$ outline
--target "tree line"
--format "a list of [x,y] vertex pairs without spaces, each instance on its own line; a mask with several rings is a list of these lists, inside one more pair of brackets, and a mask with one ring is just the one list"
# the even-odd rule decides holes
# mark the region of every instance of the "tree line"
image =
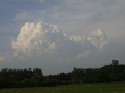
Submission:
[[45,76],[42,74],[42,70],[41,68],[37,68],[19,69],[13,69],[5,68],[1,69],[0,74],[0,88],[16,88],[33,87],[47,87],[60,85],[75,84],[92,83],[109,83],[113,81],[125,81],[125,65],[123,64],[119,64],[119,61],[117,60],[112,60],[112,63],[108,65],[104,65],[103,67],[97,68],[76,68],[74,67],[72,72],[66,73],[60,73],[56,75],[49,75]]

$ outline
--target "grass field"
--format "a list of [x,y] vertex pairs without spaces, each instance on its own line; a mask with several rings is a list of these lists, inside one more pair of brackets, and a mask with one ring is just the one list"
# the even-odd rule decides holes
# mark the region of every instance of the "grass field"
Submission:
[[61,86],[53,87],[47,87],[31,88],[22,88],[16,89],[18,88],[10,89],[0,89],[0,93],[125,93],[125,83],[113,83],[111,84],[90,84],[74,85]]

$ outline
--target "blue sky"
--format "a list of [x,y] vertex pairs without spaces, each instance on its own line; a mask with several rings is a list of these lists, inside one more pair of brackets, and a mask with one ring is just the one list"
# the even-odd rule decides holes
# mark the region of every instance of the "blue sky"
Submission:
[[125,0],[1,0],[0,3],[0,68],[8,67],[15,68],[35,67],[39,67],[43,68],[43,74],[55,74],[61,72],[67,72],[71,71],[73,67],[84,67],[82,68],[91,67],[99,67],[111,63],[112,59],[118,59],[121,63],[125,64],[125,35],[124,37],[125,31]]

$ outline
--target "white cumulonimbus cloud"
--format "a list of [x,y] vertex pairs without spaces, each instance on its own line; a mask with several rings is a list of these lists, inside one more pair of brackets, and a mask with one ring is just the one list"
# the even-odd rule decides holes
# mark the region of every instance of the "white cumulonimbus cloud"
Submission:
[[[60,31],[57,25],[48,24],[43,22],[28,22],[22,27],[21,27],[19,35],[18,34],[17,39],[11,42],[12,48],[14,51],[14,55],[17,56],[30,56],[35,54],[43,55],[47,53],[47,54],[54,53],[61,56],[70,55],[70,53],[75,54],[72,56],[78,55],[80,51],[83,55],[84,54],[83,57],[84,57],[90,54],[90,50],[89,52],[86,52],[87,48],[86,46],[86,42],[93,47],[101,49],[107,44],[107,41],[105,35],[100,29],[96,31],[91,33],[90,35],[86,36],[74,36],[76,35],[70,36],[68,35],[62,31]],[[85,51],[85,55],[83,52]],[[85,46],[86,48],[84,48]]]
[[56,45],[56,43],[52,40],[51,39],[48,35],[48,34],[52,35],[56,35],[58,32],[58,27],[55,25],[49,25],[45,23],[40,22],[34,23],[33,22],[31,23],[27,22],[21,29],[16,41],[12,41],[12,44],[11,42],[12,47],[15,51],[14,54],[17,55],[23,54],[24,55],[28,55],[32,54],[32,52],[40,51],[41,52],[47,52],[47,50],[50,50],[55,49]]

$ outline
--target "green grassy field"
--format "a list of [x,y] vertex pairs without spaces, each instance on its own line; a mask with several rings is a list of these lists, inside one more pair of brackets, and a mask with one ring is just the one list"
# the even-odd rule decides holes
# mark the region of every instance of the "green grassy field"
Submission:
[[115,84],[117,83],[114,83],[110,84],[91,84],[75,85],[60,86],[54,87],[47,87],[31,88],[22,88],[16,89],[18,88],[10,89],[0,89],[0,93],[125,93],[125,83],[119,83]]

